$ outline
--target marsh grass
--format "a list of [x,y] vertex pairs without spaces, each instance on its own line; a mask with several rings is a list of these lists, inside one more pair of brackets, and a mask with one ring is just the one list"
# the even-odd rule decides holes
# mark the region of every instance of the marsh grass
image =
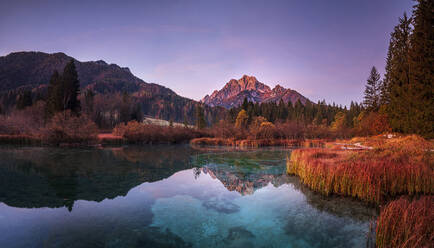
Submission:
[[299,176],[304,183],[314,190],[326,195],[335,194],[355,197],[370,203],[379,204],[400,195],[434,194],[434,180],[432,156],[432,143],[414,135],[392,139],[385,139],[380,142],[376,142],[373,150],[366,150],[356,151],[333,149],[302,149],[293,151],[290,159],[287,160],[287,173]]
[[402,197],[399,199],[391,202],[385,206],[377,220],[376,235],[376,244],[378,248],[387,247],[394,247],[398,248],[411,247],[432,247],[434,243],[434,213],[433,209],[434,203],[434,196],[422,196],[418,199],[411,200],[407,197]]
[[[328,143],[324,149],[302,149],[293,151],[287,162],[287,173],[299,176],[304,184],[315,191],[328,195],[333,194],[354,197],[369,203],[379,206],[391,200],[382,210],[377,220],[376,231],[376,247],[433,247],[434,241],[434,214],[433,207],[434,203],[433,142],[414,135],[391,138],[381,136],[357,138],[344,142],[351,145],[358,143],[370,148],[365,150],[357,150],[339,149],[340,145]],[[401,196],[398,200],[392,200],[399,196]],[[410,197],[416,199],[412,201]]]

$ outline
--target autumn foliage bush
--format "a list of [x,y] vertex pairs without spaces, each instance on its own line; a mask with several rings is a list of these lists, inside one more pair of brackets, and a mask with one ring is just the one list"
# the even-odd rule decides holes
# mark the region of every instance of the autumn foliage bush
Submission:
[[114,128],[113,133],[115,135],[124,137],[128,142],[133,143],[143,143],[147,144],[164,143],[180,143],[187,142],[194,138],[200,137],[205,135],[205,131],[200,131],[195,129],[183,127],[177,127],[161,126],[145,124],[140,123],[136,121],[131,121],[126,124],[119,124]]
[[95,123],[90,120],[86,115],[82,115],[78,116],[68,111],[64,112],[60,112],[54,115],[50,121],[46,126],[43,131],[42,138],[45,142],[53,144],[68,143],[87,143],[95,141],[97,137],[98,133],[98,129]]
[[37,101],[33,106],[29,107],[22,110],[16,110],[12,111],[9,115],[0,115],[0,134],[15,135],[24,135],[38,137],[41,135],[40,131],[44,126],[45,123],[44,114],[45,103],[41,101]]
[[376,244],[378,248],[389,247],[401,248],[408,247],[432,247],[434,243],[434,213],[433,209],[434,205],[434,196],[423,196],[418,199],[411,200],[407,197],[402,197],[398,200],[392,201],[385,206],[382,210],[377,220],[376,233]]

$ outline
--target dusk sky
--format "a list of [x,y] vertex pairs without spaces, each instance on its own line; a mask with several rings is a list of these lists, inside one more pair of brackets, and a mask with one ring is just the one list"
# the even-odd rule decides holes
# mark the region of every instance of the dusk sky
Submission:
[[337,1],[330,0],[310,1],[158,1],[9,1],[1,0],[0,5],[0,56],[19,51],[63,52],[81,61],[100,60],[130,68],[133,74],[147,82],[157,83],[170,88],[180,95],[198,100],[216,89],[220,89],[232,78],[238,79],[244,74],[256,76],[258,80],[273,87],[277,84],[296,90],[313,101],[324,99],[330,103],[349,104],[351,100],[361,101],[365,83],[373,64],[383,73],[390,34],[405,10],[410,15],[413,3],[409,0]]

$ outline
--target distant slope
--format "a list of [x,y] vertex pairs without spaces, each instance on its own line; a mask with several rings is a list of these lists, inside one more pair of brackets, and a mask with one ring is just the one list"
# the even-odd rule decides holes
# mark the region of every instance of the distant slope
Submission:
[[[77,70],[80,83],[82,89],[91,89],[97,93],[102,94],[107,94],[127,92],[137,98],[145,115],[152,116],[161,119],[183,122],[186,115],[189,122],[193,124],[195,106],[200,103],[178,95],[170,89],[160,85],[146,82],[133,75],[128,68],[122,67],[115,64],[108,64],[102,60],[94,61],[82,62],[75,60]],[[53,71],[57,70],[62,73],[64,66],[73,58],[63,53],[55,53],[51,54],[40,52],[16,52],[0,58],[0,92],[4,95],[24,89],[43,92],[46,88]],[[205,107],[205,114],[208,122],[213,122],[216,118],[216,116],[223,113],[221,109]]]
[[[56,53],[50,54],[39,52],[16,52],[0,58],[0,91],[11,90],[24,86],[37,87],[41,85],[47,84],[54,70],[57,70],[62,73],[64,66],[73,58],[63,53]],[[147,83],[133,75],[128,68],[122,68],[115,64],[108,64],[102,60],[96,61],[82,62],[75,60],[80,83],[82,88],[91,88],[100,93],[115,92],[134,92],[142,89],[157,94],[176,95],[173,91],[160,85]]]
[[202,102],[210,106],[221,106],[227,108],[235,107],[241,105],[245,97],[250,101],[259,103],[272,101],[277,102],[281,99],[286,103],[290,101],[294,104],[299,100],[304,104],[309,100],[295,90],[287,89],[279,85],[272,89],[268,86],[258,81],[255,77],[245,75],[239,80],[232,79],[219,91],[215,90],[210,96],[206,95],[202,100]]

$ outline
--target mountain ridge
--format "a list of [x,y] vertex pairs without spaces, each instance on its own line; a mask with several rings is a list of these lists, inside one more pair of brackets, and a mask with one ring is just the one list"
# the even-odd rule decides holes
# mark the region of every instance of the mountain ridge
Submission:
[[[84,90],[91,89],[96,93],[108,96],[115,94],[126,92],[136,99],[136,103],[141,105],[141,108],[144,114],[160,119],[182,122],[187,118],[188,123],[194,123],[196,106],[201,102],[178,95],[172,90],[164,86],[153,83],[148,83],[132,74],[129,68],[107,63],[103,60],[89,61],[82,62],[62,52],[52,53],[48,53],[32,51],[24,51],[20,52],[14,52],[4,56],[0,56],[0,103],[4,106],[10,107],[16,104],[17,95],[24,90],[31,90],[34,97],[46,95],[49,81],[52,74],[56,69],[61,74],[65,66],[71,59],[74,59],[80,83],[80,88],[83,93]],[[217,117],[216,116],[224,113],[223,109],[218,109],[205,106],[204,110],[206,119],[208,123],[212,123]]]
[[278,84],[272,89],[267,85],[259,81],[253,76],[244,75],[239,80],[233,79],[229,80],[222,89],[213,91],[212,95],[207,95],[200,101],[203,103],[213,107],[216,106],[221,106],[227,108],[236,107],[242,104],[245,97],[250,101],[257,103],[268,102],[277,102],[281,99],[286,103],[290,101],[295,104],[299,99],[303,105],[310,100],[294,90],[285,88]]

